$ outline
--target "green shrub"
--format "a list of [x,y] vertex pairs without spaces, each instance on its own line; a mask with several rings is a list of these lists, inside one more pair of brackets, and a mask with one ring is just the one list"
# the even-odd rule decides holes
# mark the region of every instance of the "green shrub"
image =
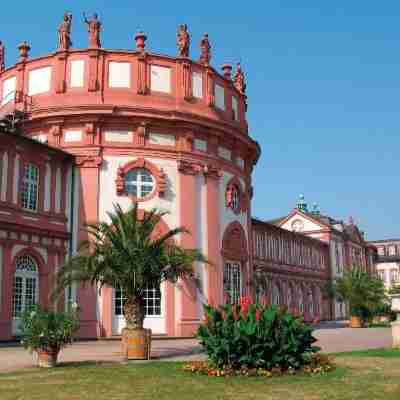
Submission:
[[23,313],[21,320],[21,327],[22,345],[31,351],[40,349],[47,350],[54,349],[59,350],[63,347],[72,342],[73,335],[79,327],[79,323],[77,313],[73,311],[69,312],[61,312],[44,310],[39,306],[34,306]]
[[206,351],[210,362],[217,368],[229,366],[235,369],[243,367],[260,368],[270,369],[274,367],[278,367],[284,370],[290,368],[299,369],[307,363],[311,354],[318,352],[319,348],[312,345],[316,340],[312,335],[313,328],[305,324],[301,317],[294,316],[284,308],[254,304],[247,298],[241,298],[241,305],[227,305],[216,308],[209,305],[204,306],[205,318],[204,324],[199,327],[197,335]]

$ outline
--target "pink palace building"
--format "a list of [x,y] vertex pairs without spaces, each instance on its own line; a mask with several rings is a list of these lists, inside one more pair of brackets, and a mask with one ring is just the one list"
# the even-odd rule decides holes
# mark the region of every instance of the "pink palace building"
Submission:
[[[196,268],[202,283],[201,292],[185,282],[147,289],[145,326],[152,329],[153,333],[174,336],[192,336],[202,319],[202,303],[207,302],[237,301],[241,295],[255,293],[253,268],[265,271],[266,293],[272,303],[282,304],[303,313],[308,320],[334,318],[336,314],[330,300],[323,296],[323,287],[332,276],[329,245],[325,242],[251,218],[252,170],[260,155],[260,148],[249,134],[246,118],[247,107],[244,75],[239,63],[233,73],[230,64],[222,65],[222,74],[210,65],[211,48],[207,33],[201,40],[198,61],[189,57],[190,37],[186,25],[178,27],[178,56],[158,55],[146,49],[146,35],[140,32],[135,35],[136,48],[128,50],[109,50],[101,47],[100,34],[101,23],[96,16],[86,21],[89,28],[89,48],[71,49],[71,17],[67,13],[59,29],[58,49],[50,54],[36,58],[29,58],[30,45],[25,41],[19,45],[20,58],[15,65],[4,68],[4,46],[0,43],[0,112],[11,127],[18,127],[22,134],[0,132],[0,340],[9,340],[18,335],[20,314],[34,302],[51,307],[49,296],[58,265],[77,251],[79,242],[86,238],[82,227],[86,222],[107,221],[107,214],[117,202],[126,210],[136,201],[144,211],[156,207],[168,212],[158,230],[184,226],[192,233],[179,238],[182,245],[199,248],[213,263],[212,267],[200,264]],[[118,335],[125,323],[122,313],[123,293],[115,288],[104,288],[100,294],[96,288],[73,286],[68,289],[58,307],[75,302],[80,306],[81,326],[78,336],[85,338]]]

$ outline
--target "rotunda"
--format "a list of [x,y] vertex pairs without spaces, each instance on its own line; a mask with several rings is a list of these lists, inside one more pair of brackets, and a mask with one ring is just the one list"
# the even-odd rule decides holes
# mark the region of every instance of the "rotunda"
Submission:
[[[71,230],[71,254],[76,252],[79,241],[86,239],[82,227],[86,222],[104,221],[116,202],[126,209],[134,202],[138,202],[141,209],[148,210],[154,207],[168,211],[160,230],[184,225],[191,233],[180,237],[182,246],[199,248],[211,261],[211,265],[196,265],[201,281],[201,291],[186,282],[147,289],[145,326],[151,328],[154,333],[175,336],[193,335],[202,317],[202,302],[222,303],[226,294],[234,300],[248,291],[251,269],[251,172],[261,152],[258,144],[249,136],[246,114],[245,78],[239,63],[233,74],[231,65],[223,65],[221,74],[211,64],[211,46],[207,33],[200,41],[200,55],[198,61],[189,57],[190,37],[186,24],[178,27],[177,56],[155,54],[146,48],[146,35],[140,31],[135,36],[136,47],[131,50],[114,50],[101,48],[100,22],[97,16],[85,19],[89,32],[89,49],[71,48],[71,16],[66,14],[58,32],[58,50],[39,58],[29,58],[30,45],[25,42],[19,46],[20,60],[0,73],[1,114],[19,110],[25,113],[24,134],[70,153],[75,157],[74,169],[63,170],[62,179],[70,181],[71,199],[66,206],[65,215]],[[123,293],[115,288],[105,288],[99,293],[95,288],[77,287],[68,291],[66,301],[76,301],[81,308],[81,337],[109,336],[119,334],[125,323],[122,313]]]

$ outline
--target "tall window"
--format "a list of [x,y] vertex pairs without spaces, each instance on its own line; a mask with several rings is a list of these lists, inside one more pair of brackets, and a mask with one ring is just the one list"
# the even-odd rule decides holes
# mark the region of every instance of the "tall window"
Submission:
[[125,176],[125,184],[124,182],[126,192],[132,195],[137,198],[143,198],[152,193],[156,186],[154,178],[148,170],[143,168],[134,168],[128,172]]
[[[146,317],[153,316],[161,316],[162,312],[161,307],[161,290],[158,288],[147,288],[144,293],[145,309],[145,313]],[[115,289],[114,312],[117,317],[123,315],[123,307],[126,300],[126,296],[120,288]]]
[[25,255],[18,258],[16,262],[16,270],[14,278],[13,293],[13,318],[19,318],[24,311],[36,303],[38,298],[38,267],[36,262],[30,255]]
[[239,303],[241,295],[241,271],[240,264],[237,263],[227,262],[224,269],[224,291],[229,297],[228,301],[233,304]]
[[272,298],[272,303],[275,305],[279,305],[280,303],[280,292],[279,287],[275,284],[273,285]]
[[34,165],[30,163],[26,163],[24,167],[22,182],[21,193],[21,198],[22,208],[33,211],[37,211],[38,201],[38,197],[39,175],[39,169]]

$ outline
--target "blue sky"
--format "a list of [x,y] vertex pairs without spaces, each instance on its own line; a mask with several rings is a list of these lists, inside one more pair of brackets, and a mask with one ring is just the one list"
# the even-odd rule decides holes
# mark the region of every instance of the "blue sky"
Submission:
[[203,33],[208,31],[213,47],[213,66],[218,67],[223,63],[241,61],[247,75],[249,103],[248,119],[252,136],[260,143],[263,153],[254,173],[253,215],[265,219],[284,215],[292,209],[300,193],[304,193],[307,201],[319,203],[322,212],[346,220],[351,214],[370,239],[400,237],[400,229],[398,208],[400,196],[399,172],[400,127],[400,3],[394,1],[378,2],[355,0],[339,0],[333,1],[307,0],[227,2],[203,0],[199,2],[155,0],[151,2],[119,1],[43,1],[3,4],[0,16],[0,37],[7,47],[7,65],[14,63],[17,57],[16,46],[23,40],[28,40],[32,47],[31,56],[37,56],[54,50],[57,42],[56,30],[65,10],[73,12],[73,47],[85,47],[87,43],[86,29],[81,20],[82,12],[98,12],[103,24],[102,42],[105,48],[134,48],[133,35],[140,28],[148,34],[148,49],[157,52],[176,54],[176,26],[181,23],[187,23],[192,34],[192,56],[198,58],[198,43]]

